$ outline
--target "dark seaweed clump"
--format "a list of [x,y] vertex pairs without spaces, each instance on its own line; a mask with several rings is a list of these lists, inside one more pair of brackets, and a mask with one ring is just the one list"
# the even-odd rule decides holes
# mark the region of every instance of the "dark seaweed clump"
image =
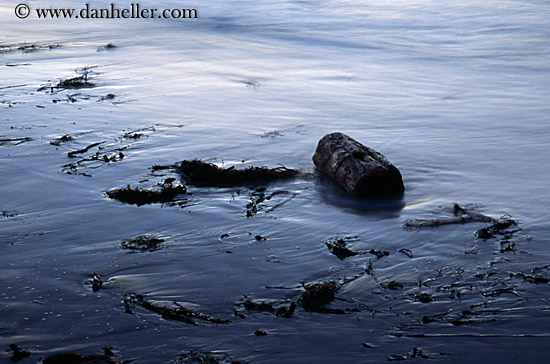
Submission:
[[348,241],[355,237],[344,237],[346,238],[335,239],[331,239],[325,242],[326,245],[331,252],[333,254],[341,260],[343,260],[348,257],[357,255],[359,253],[351,250],[346,246]]
[[10,348],[13,352],[11,359],[12,362],[17,362],[22,360],[25,358],[30,356],[30,352],[26,350],[20,348],[16,345],[11,343]]
[[168,202],[173,200],[178,194],[185,194],[186,190],[185,186],[174,186],[170,184],[164,184],[160,190],[156,189],[142,189],[138,187],[132,189],[129,184],[126,188],[116,189],[105,191],[110,198],[119,200],[119,201],[139,206],[147,204]]
[[282,303],[273,303],[263,300],[253,300],[249,298],[245,297],[243,301],[244,307],[248,310],[261,311],[272,312],[279,316],[288,318],[292,316],[296,308],[296,304],[293,300],[288,306]]
[[190,363],[191,364],[239,364],[240,361],[230,357],[226,353],[205,351],[190,351],[180,356],[180,357],[176,362],[176,364]]
[[283,166],[277,168],[257,167],[252,166],[245,169],[237,169],[233,167],[225,168],[221,168],[211,163],[207,163],[196,159],[191,161],[185,160],[181,162],[177,165],[178,169],[189,179],[191,183],[202,185],[214,186],[233,185],[239,185],[252,183],[263,182],[294,176],[298,173],[296,170],[290,169]]
[[339,288],[339,285],[332,280],[320,283],[315,283],[305,287],[306,291],[302,293],[299,301],[303,308],[307,311],[325,311],[324,306],[329,303],[335,298],[335,294]]
[[42,363],[45,364],[121,364],[111,359],[107,356],[98,354],[92,355],[83,355],[71,352],[60,353],[51,355],[43,359]]
[[161,315],[164,319],[178,321],[197,326],[199,325],[195,320],[200,320],[217,324],[230,322],[230,321],[194,311],[187,308],[176,302],[170,302],[154,301],[146,299],[143,295],[127,294],[124,297],[125,312],[132,313],[132,307],[140,306],[146,310]]
[[147,251],[151,252],[160,249],[160,244],[164,243],[164,239],[154,237],[146,235],[141,235],[133,239],[124,240],[121,244],[121,248],[124,249],[143,252]]

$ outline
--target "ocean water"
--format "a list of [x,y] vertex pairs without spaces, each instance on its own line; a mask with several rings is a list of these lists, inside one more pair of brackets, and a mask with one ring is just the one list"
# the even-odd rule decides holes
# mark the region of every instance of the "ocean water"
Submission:
[[[141,3],[143,7],[199,9],[199,19],[50,20],[14,17],[15,0],[0,5],[0,361],[10,363],[10,343],[30,351],[29,363],[65,350],[92,355],[112,346],[116,360],[133,359],[135,363],[190,363],[189,351],[252,363],[385,362],[389,360],[502,363],[541,363],[550,356],[549,220],[550,134],[550,3],[543,1],[466,1],[458,3],[427,1],[232,1]],[[381,152],[401,170],[406,190],[402,200],[368,201],[352,199],[314,168],[311,158],[319,138],[338,130]],[[261,186],[193,187],[174,204],[129,205],[108,198],[105,191],[126,186],[150,188],[177,174],[150,168],[197,158],[223,166],[284,166],[304,172],[297,178]],[[452,218],[455,202],[469,211],[518,222],[517,226],[494,238],[482,239],[473,233],[488,223],[455,224],[423,229],[404,229],[406,219]],[[244,307],[244,299],[267,300],[277,307],[297,302],[309,284],[331,280],[340,283],[335,297],[322,312],[309,312],[299,305],[289,318]],[[164,305],[177,302],[197,312],[231,321],[218,324],[196,318],[197,325],[171,320],[137,305],[126,312],[123,298],[133,294]],[[121,248],[122,241],[147,234],[165,240],[156,251],[136,252]],[[325,241],[347,237],[348,247],[360,254],[341,260],[328,250]],[[86,72],[93,87],[60,90],[50,86]],[[82,7],[70,2],[51,2],[27,1],[31,8]],[[258,197],[258,187],[264,187],[267,198],[249,218],[247,205]],[[104,285],[95,293],[90,282],[94,273],[100,274]],[[101,142],[71,159],[67,153]],[[74,139],[52,145],[64,134]],[[90,2],[92,6],[107,7],[110,2]]]

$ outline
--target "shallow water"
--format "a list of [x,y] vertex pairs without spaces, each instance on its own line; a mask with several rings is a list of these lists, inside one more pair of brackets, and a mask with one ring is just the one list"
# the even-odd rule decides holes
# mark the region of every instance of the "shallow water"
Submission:
[[[550,291],[547,283],[534,283],[530,276],[548,277],[549,166],[550,84],[550,5],[545,2],[496,1],[449,4],[427,1],[404,2],[334,1],[215,1],[195,5],[201,14],[197,20],[53,21],[14,18],[12,5],[0,6],[0,131],[1,211],[0,347],[7,349],[12,342],[32,353],[27,363],[66,349],[92,355],[111,345],[119,360],[134,358],[136,363],[173,362],[190,350],[222,352],[243,362],[380,362],[395,359],[493,363],[542,362],[549,356]],[[264,186],[272,197],[249,219],[245,211],[254,191],[250,188],[192,188],[178,206],[156,204],[137,207],[109,199],[104,191],[125,186],[151,187],[174,175],[167,171],[153,173],[149,167],[198,158],[226,166],[283,165],[303,171],[303,177]],[[310,160],[318,140],[329,131],[342,131],[384,154],[402,171],[406,190],[403,200],[379,202],[353,200],[315,170]],[[307,312],[299,306],[290,319],[243,308],[243,296],[288,304],[303,292],[303,284],[332,280],[344,282],[329,307],[346,313]],[[486,222],[425,229],[403,229],[405,219],[451,217],[453,202],[495,218],[510,214],[522,230],[509,237],[482,240],[472,234]],[[196,326],[163,318],[138,306],[126,314],[123,297],[133,292],[152,300],[184,302],[198,312],[232,321],[223,325],[202,321]],[[159,250],[140,253],[121,249],[121,241],[147,233],[165,239]],[[38,89],[76,75],[87,65],[94,87],[62,90]],[[340,260],[325,247],[327,239],[348,237],[351,250],[366,253]],[[95,155],[111,157],[122,151],[125,158],[109,162],[82,159]],[[92,292],[91,274],[100,273],[105,285],[97,292]],[[97,142],[103,143],[72,159],[66,154]],[[16,48],[25,43],[43,46],[28,53]],[[57,146],[49,143],[66,134],[76,137]],[[0,361],[9,362],[10,351],[0,351]],[[368,253],[371,249],[390,253],[380,258]],[[391,280],[403,284],[401,289],[386,288]],[[434,299],[430,302],[420,302],[422,292]],[[267,336],[253,335],[256,329],[266,330]],[[30,5],[48,7],[49,3],[38,1]],[[118,47],[97,51],[111,42]],[[178,7],[169,1],[161,7]]]

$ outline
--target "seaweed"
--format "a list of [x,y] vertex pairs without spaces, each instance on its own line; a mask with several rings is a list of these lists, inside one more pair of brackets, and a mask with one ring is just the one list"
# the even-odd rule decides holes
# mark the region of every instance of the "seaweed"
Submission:
[[134,251],[144,252],[148,251],[149,252],[155,251],[160,249],[160,244],[162,244],[165,240],[161,238],[156,238],[152,236],[148,235],[141,235],[133,239],[124,240],[121,244],[121,248]]
[[110,93],[104,96],[102,96],[97,100],[98,102],[102,101],[111,100],[115,99],[116,95],[114,94]]
[[55,146],[59,146],[63,143],[70,141],[74,141],[76,138],[73,136],[66,134],[65,134],[60,137],[52,141],[50,141],[50,144]]
[[339,290],[339,285],[332,280],[319,283],[314,283],[304,287],[305,291],[301,295],[298,301],[301,306],[307,311],[320,312],[328,312],[333,310],[327,310],[324,306],[330,303],[335,297],[335,293]]
[[417,347],[415,347],[407,353],[403,355],[404,354],[400,354],[392,355],[388,357],[388,361],[400,361],[407,360],[415,358],[431,359],[435,356],[452,355],[448,353],[432,353],[426,352],[422,349]]
[[177,164],[178,170],[186,176],[190,183],[197,185],[208,186],[219,186],[242,185],[254,184],[261,182],[267,182],[278,179],[291,177],[297,175],[298,171],[281,166],[281,167],[271,169],[266,167],[256,167],[252,166],[245,169],[236,169],[235,167],[221,168],[211,163],[207,163],[196,159],[194,160],[185,160]]
[[241,362],[235,359],[224,353],[216,351],[217,352],[203,351],[189,351],[186,353],[181,355],[178,359],[174,364],[238,364]]
[[454,204],[453,209],[454,217],[450,218],[422,219],[410,219],[405,221],[404,226],[406,228],[428,228],[441,226],[445,225],[456,224],[462,224],[474,222],[493,222],[496,220],[486,215],[474,212],[468,212],[458,204]]
[[143,295],[127,294],[124,297],[124,301],[125,311],[128,313],[132,313],[131,308],[133,306],[139,306],[147,310],[160,315],[165,319],[179,321],[196,326],[200,325],[195,320],[200,320],[218,324],[231,322],[229,320],[218,318],[191,310],[183,306],[177,302],[168,302],[148,300]]
[[429,303],[433,301],[433,297],[429,294],[425,292],[416,295],[415,299],[420,302],[423,303]]
[[20,348],[16,345],[14,344],[10,344],[10,348],[13,352],[12,356],[10,358],[12,362],[17,362],[22,360],[25,358],[30,356],[30,352],[26,350]]
[[43,45],[35,43],[30,44],[24,43],[20,44],[4,45],[0,45],[0,54],[4,53],[8,53],[16,50],[20,50],[24,53],[28,53],[44,49],[52,49],[56,48],[61,47],[61,44],[56,43],[47,45]]
[[118,47],[115,44],[111,43],[110,43],[104,46],[98,47],[97,50],[98,52],[108,50],[110,50]]
[[475,235],[479,238],[483,239],[487,239],[495,237],[495,235],[510,235],[521,230],[519,229],[509,231],[510,228],[518,225],[518,222],[512,219],[503,219],[487,227],[481,228],[475,231]]
[[385,256],[389,256],[391,252],[378,250],[372,249],[371,249],[367,252],[369,253],[376,256],[377,258],[378,259],[379,259]]
[[296,308],[296,304],[293,300],[287,307],[285,303],[277,302],[270,302],[266,300],[253,300],[245,296],[244,296],[242,304],[248,310],[260,311],[271,312],[276,314],[276,316],[281,316],[287,318],[291,317],[294,312]]
[[103,285],[103,281],[100,275],[96,274],[98,273],[93,273],[91,283],[93,292],[98,292],[102,286]]
[[266,195],[266,187],[256,187],[249,196],[251,201],[246,205],[246,216],[249,218],[255,215],[262,210],[266,213],[270,212],[286,203],[296,196],[296,194],[292,194],[290,197],[283,200],[268,208],[267,209],[267,205],[263,204],[264,202],[272,200],[275,196],[289,194],[289,191],[281,190],[275,191]]
[[14,145],[18,145],[24,143],[24,142],[33,141],[34,139],[30,137],[21,137],[17,138],[0,138],[0,145],[7,145],[9,144]]
[[75,72],[81,74],[78,76],[59,80],[57,84],[53,85],[53,84],[49,82],[41,86],[37,91],[51,90],[49,91],[54,94],[54,90],[76,89],[87,88],[91,88],[97,86],[89,80],[89,76],[93,71],[91,70],[97,66],[84,66],[86,67],[76,68]]
[[101,142],[96,142],[89,145],[81,149],[68,152],[67,155],[69,158],[75,157],[76,154],[80,154],[85,153],[90,149],[97,146],[102,144],[106,142],[103,141]]
[[132,189],[129,184],[126,188],[112,189],[114,190],[105,191],[109,198],[119,200],[119,201],[140,206],[147,204],[159,203],[163,203],[171,201],[179,194],[185,194],[187,191],[185,186],[177,185],[175,186],[170,183],[168,184],[163,184],[161,189],[142,189],[138,187]]
[[13,218],[19,215],[19,213],[15,211],[2,210],[1,213],[2,216],[6,218]]
[[352,240],[358,237],[345,237],[338,239],[331,239],[325,242],[326,245],[331,252],[333,254],[341,260],[343,260],[348,257],[358,255],[359,253],[351,250],[346,247],[347,241]]
[[71,352],[65,352],[48,356],[42,360],[42,364],[122,364],[111,359],[106,355],[101,354],[87,355],[83,355]]
[[382,283],[381,285],[384,289],[385,288],[392,290],[399,290],[403,288],[403,284],[394,280],[390,280],[392,281]]

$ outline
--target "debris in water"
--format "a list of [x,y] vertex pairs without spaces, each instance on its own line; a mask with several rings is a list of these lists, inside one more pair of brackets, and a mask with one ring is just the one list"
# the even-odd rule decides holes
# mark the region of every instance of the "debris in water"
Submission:
[[390,253],[387,251],[383,251],[372,249],[367,252],[374,255],[379,259],[385,256],[389,256]]
[[221,168],[211,163],[207,163],[196,159],[191,161],[185,160],[177,164],[178,168],[189,180],[193,184],[208,186],[216,186],[239,185],[262,182],[267,182],[272,180],[294,176],[298,173],[297,170],[289,169],[283,166],[271,169],[266,167],[249,167],[245,169],[236,169],[235,167]]
[[416,300],[422,303],[429,303],[433,301],[433,299],[430,294],[423,292],[425,293],[421,293],[416,296]]
[[17,345],[13,344],[10,344],[10,348],[13,352],[11,358],[10,358],[12,362],[17,362],[22,360],[25,358],[30,356],[30,352],[26,350],[20,349]]
[[293,300],[288,307],[284,303],[280,303],[266,300],[253,300],[245,296],[242,303],[244,307],[248,310],[260,311],[273,312],[278,316],[289,318],[295,312],[296,304]]
[[157,238],[153,236],[147,235],[141,235],[136,238],[122,241],[120,248],[135,251],[145,252],[147,251],[152,252],[160,249],[160,246],[165,240],[161,238]]
[[100,354],[90,355],[83,355],[71,352],[60,353],[51,355],[47,357],[42,360],[42,364],[123,364],[110,359],[108,356]]
[[129,185],[125,188],[106,191],[109,198],[116,199],[123,202],[139,206],[147,204],[158,203],[163,203],[171,201],[179,194],[186,194],[186,187],[178,185],[174,186],[171,184],[164,184],[160,190],[156,189],[142,189],[138,187],[132,189]]
[[326,242],[325,243],[328,248],[331,252],[333,254],[341,260],[343,260],[348,257],[357,255],[359,253],[351,250],[346,247],[347,241],[354,240],[358,237],[354,236],[355,237],[346,237],[338,239],[331,239]]
[[6,218],[13,218],[17,216],[18,216],[18,212],[5,210],[2,210],[1,215]]
[[434,227],[453,224],[463,224],[473,222],[494,222],[495,219],[479,213],[473,212],[469,212],[464,209],[458,204],[454,204],[453,210],[455,217],[450,218],[424,219],[410,219],[405,221],[404,226],[406,228],[425,228]]
[[224,353],[218,351],[214,352],[206,351],[190,351],[178,357],[180,358],[173,364],[238,364],[241,362],[235,359]]
[[492,238],[496,235],[501,235],[512,234],[522,229],[518,229],[511,231],[507,230],[510,228],[518,225],[517,221],[510,219],[505,219],[496,222],[495,224],[476,230],[475,235],[482,239],[487,239]]
[[66,142],[75,140],[76,138],[70,135],[66,134],[64,134],[64,135],[52,141],[50,141],[50,144],[56,146],[60,146],[61,144]]
[[321,312],[328,311],[322,307],[329,303],[335,298],[335,294],[339,288],[338,284],[332,280],[320,283],[316,283],[303,287],[307,290],[299,297],[299,302],[303,308],[307,311]]
[[403,288],[403,284],[399,282],[393,280],[391,281],[382,283],[381,286],[388,289],[393,290],[398,290]]
[[71,157],[75,157],[76,154],[80,154],[85,153],[90,149],[104,143],[105,142],[97,142],[89,145],[84,148],[77,150],[71,151],[67,153],[67,156],[73,158]]
[[92,280],[91,279],[93,293],[94,292],[97,292],[102,287],[103,283],[101,276],[96,273],[93,273]]
[[221,323],[227,323],[231,321],[196,312],[185,307],[177,302],[156,301],[148,300],[142,295],[127,294],[124,298],[125,311],[131,314],[131,306],[139,306],[149,311],[159,314],[165,319],[179,321],[198,326],[199,324],[194,320],[200,320],[218,324]]
[[29,137],[20,137],[18,138],[0,138],[0,145],[5,145],[9,144],[16,145],[22,144],[22,143],[34,140],[33,138]]
[[104,46],[98,47],[97,50],[98,52],[108,50],[110,50],[118,47],[115,44],[111,43],[110,43]]
[[415,358],[432,359],[435,357],[433,356],[452,355],[448,353],[430,353],[423,351],[421,348],[415,347],[405,355],[396,354],[398,355],[392,355],[388,357],[388,361],[399,361],[411,359]]

